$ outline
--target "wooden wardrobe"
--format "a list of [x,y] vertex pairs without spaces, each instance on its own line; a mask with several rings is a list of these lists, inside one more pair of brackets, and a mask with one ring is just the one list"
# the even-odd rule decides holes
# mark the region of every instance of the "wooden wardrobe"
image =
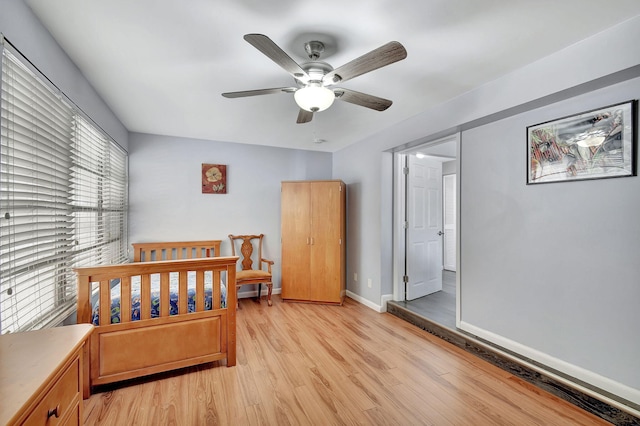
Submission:
[[282,234],[282,299],[288,301],[298,301],[319,303],[342,304],[346,290],[345,272],[346,243],[345,239],[346,225],[346,187],[343,181],[336,180],[324,181],[290,181],[282,182],[281,194]]

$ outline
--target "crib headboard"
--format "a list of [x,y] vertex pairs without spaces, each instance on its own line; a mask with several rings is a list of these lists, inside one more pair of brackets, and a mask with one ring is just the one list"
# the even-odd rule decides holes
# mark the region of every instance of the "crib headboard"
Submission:
[[168,260],[188,259],[212,257],[219,257],[221,240],[208,240],[206,241],[166,242],[133,243],[134,255],[134,262],[142,262]]

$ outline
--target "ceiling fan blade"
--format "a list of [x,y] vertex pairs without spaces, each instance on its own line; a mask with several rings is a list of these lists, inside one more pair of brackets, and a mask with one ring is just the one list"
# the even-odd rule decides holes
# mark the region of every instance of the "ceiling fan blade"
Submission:
[[280,93],[293,93],[298,89],[295,87],[283,87],[281,88],[277,88],[263,89],[243,91],[222,93],[222,96],[228,98],[234,98],[254,96],[271,94]]
[[306,123],[312,121],[313,117],[313,112],[308,111],[301,108],[300,108],[298,116],[296,123],[301,124]]
[[245,34],[244,39],[272,60],[295,78],[305,81],[309,80],[309,76],[298,64],[267,36],[260,34]]
[[323,79],[324,85],[334,84],[339,82],[343,82],[358,76],[406,58],[407,53],[403,45],[397,41],[392,41],[376,49],[349,62],[326,74]]
[[337,99],[368,108],[379,111],[384,111],[392,105],[392,101],[390,100],[359,92],[342,88],[333,89]]

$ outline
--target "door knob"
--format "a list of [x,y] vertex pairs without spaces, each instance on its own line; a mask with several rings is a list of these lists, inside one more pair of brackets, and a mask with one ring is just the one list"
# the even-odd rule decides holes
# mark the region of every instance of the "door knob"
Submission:
[[438,234],[440,236],[444,235],[445,234],[441,231],[439,231]]

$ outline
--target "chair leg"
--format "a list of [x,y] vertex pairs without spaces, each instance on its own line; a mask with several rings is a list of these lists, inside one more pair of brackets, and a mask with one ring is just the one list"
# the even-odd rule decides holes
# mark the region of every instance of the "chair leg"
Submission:
[[267,283],[268,288],[268,292],[267,299],[268,306],[272,306],[272,302],[271,298],[272,292],[272,288],[273,284],[271,283]]
[[258,286],[257,301],[260,302],[261,298],[261,283],[259,283]]

